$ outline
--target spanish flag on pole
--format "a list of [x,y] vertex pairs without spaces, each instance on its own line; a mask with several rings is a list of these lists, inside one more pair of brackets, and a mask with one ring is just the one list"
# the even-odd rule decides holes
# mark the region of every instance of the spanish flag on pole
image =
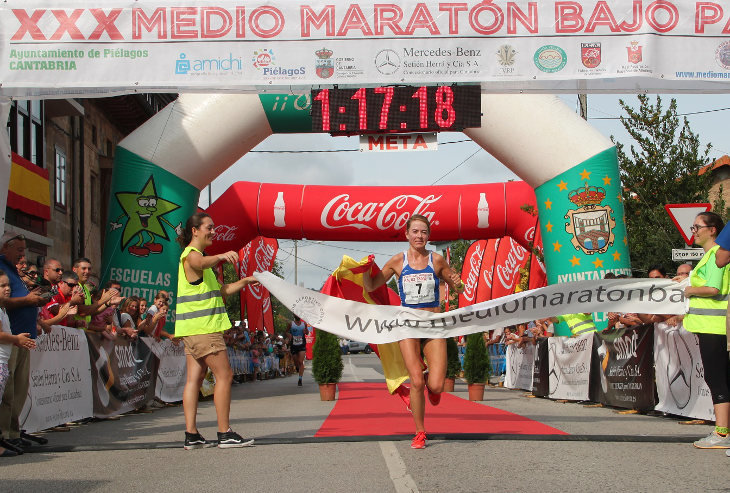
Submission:
[[[322,293],[349,300],[372,304],[389,305],[400,305],[400,297],[385,285],[369,293],[364,290],[362,277],[369,272],[372,266],[373,273],[379,272],[379,268],[374,262],[374,256],[370,255],[359,262],[348,256],[344,256],[340,265],[327,280],[321,291]],[[373,346],[380,358],[389,392],[392,393],[409,378],[408,373],[398,343],[392,343]]]

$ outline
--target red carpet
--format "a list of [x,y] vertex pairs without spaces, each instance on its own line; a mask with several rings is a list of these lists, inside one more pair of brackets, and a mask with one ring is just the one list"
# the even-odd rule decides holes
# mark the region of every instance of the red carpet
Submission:
[[[336,405],[314,437],[404,435],[414,434],[414,423],[410,413],[406,411],[405,406],[399,397],[388,394],[385,383],[339,383]],[[429,433],[467,433],[541,435],[546,434],[563,435],[567,433],[522,416],[466,400],[443,392],[441,403],[436,408],[426,401],[425,429]]]

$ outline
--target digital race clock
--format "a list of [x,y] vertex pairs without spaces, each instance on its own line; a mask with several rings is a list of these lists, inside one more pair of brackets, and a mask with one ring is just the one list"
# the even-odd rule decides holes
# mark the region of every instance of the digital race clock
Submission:
[[455,85],[451,86],[395,86],[368,88],[340,89],[340,88],[312,90],[312,131],[316,132],[357,134],[362,133],[456,131],[481,126],[481,100],[480,87],[475,85],[464,86]]

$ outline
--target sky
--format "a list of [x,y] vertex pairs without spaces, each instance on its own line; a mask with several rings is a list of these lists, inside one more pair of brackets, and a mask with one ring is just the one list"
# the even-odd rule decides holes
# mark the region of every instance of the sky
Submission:
[[[213,202],[235,181],[244,181],[314,185],[370,186],[412,186],[500,183],[518,177],[462,133],[438,133],[438,151],[430,152],[360,153],[358,137],[332,137],[326,134],[273,134],[252,151],[340,151],[321,153],[248,153],[211,183],[211,193]],[[312,289],[319,289],[329,275],[339,264],[344,254],[359,259],[371,253],[376,255],[376,262],[382,266],[392,255],[407,248],[407,243],[329,242],[298,240],[296,276],[298,283]],[[730,126],[726,123],[730,115],[730,95],[662,95],[663,105],[667,107],[672,97],[677,98],[679,114],[687,114],[692,131],[698,134],[703,145],[712,144],[711,159],[730,154]],[[634,95],[601,95],[588,95],[588,122],[604,135],[615,139],[629,147],[632,141],[617,118],[622,115],[619,98],[638,108],[638,98]],[[294,240],[280,240],[278,257],[285,279],[294,283],[295,275]],[[565,104],[578,111],[577,95],[560,95]],[[201,194],[200,207],[208,207],[208,193],[206,188]]]

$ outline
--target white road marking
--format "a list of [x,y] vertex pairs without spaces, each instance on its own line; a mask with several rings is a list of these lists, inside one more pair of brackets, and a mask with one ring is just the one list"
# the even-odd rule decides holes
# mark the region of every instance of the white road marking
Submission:
[[379,445],[389,471],[389,476],[393,483],[397,493],[419,493],[418,487],[413,479],[407,472],[406,466],[402,459],[393,442],[380,441]]
[[348,380],[356,382],[362,382],[365,380],[357,375],[357,366],[352,362],[352,357],[348,355],[346,358],[346,370],[349,375]]

